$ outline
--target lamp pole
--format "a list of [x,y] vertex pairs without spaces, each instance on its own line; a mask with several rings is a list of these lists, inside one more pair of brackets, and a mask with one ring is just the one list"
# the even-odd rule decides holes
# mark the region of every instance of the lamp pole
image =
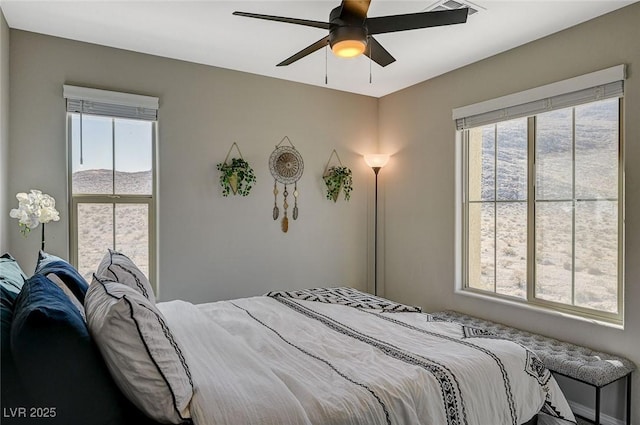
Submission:
[[378,296],[377,295],[377,282],[378,270],[377,266],[378,258],[378,174],[381,168],[382,167],[377,166],[372,167],[375,174],[375,190],[374,213],[374,295]]
[[378,176],[380,169],[386,165],[391,155],[385,154],[368,154],[364,155],[364,159],[368,166],[371,167],[375,175],[375,193],[374,216],[374,295],[377,295],[377,286],[378,268],[377,264],[378,260]]

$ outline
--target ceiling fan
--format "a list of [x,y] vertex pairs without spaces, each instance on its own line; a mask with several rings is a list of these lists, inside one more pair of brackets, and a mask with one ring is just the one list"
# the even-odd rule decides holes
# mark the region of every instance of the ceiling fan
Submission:
[[371,0],[342,0],[341,4],[330,12],[329,22],[317,21],[251,13],[235,11],[233,15],[307,26],[330,30],[328,35],[281,62],[276,66],[286,66],[324,47],[329,44],[335,55],[342,57],[353,57],[364,54],[383,67],[393,63],[396,59],[372,36],[379,34],[462,23],[466,22],[468,14],[468,8],[435,11],[367,18],[367,13]]

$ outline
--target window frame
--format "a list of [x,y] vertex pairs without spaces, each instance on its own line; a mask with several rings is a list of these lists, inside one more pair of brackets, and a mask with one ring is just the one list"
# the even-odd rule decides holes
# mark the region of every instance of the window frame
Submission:
[[[469,199],[469,128],[458,131],[462,145],[461,154],[461,197],[462,210],[461,237],[461,287],[462,291],[479,295],[493,299],[499,299],[589,319],[619,325],[624,325],[624,285],[625,281],[624,270],[625,250],[624,231],[625,227],[624,146],[624,100],[622,96],[617,98],[618,106],[618,162],[617,225],[618,229],[617,300],[617,313],[612,313],[543,299],[535,297],[536,279],[536,224],[535,220],[536,204],[536,115],[527,117],[527,266],[526,299],[498,293],[486,290],[470,287],[469,282],[469,211],[471,203]],[[572,229],[572,239],[575,240],[575,229]],[[566,108],[574,108],[580,105],[573,105]],[[572,282],[572,293],[576,290]],[[575,144],[575,120],[574,122],[574,140]],[[575,168],[575,159],[572,164]]]
[[[157,277],[157,227],[156,223],[157,199],[157,134],[158,120],[151,121],[151,131],[152,191],[151,195],[133,194],[73,194],[73,147],[72,117],[74,113],[82,116],[82,113],[74,112],[67,112],[67,160],[69,204],[69,256],[71,264],[77,267],[79,262],[78,249],[78,205],[83,204],[127,204],[148,204],[148,219],[149,243],[148,250],[149,266],[148,278],[157,297],[158,292]],[[115,134],[112,130],[112,149],[115,149]],[[122,118],[117,116],[99,115],[113,119]],[[112,159],[115,161],[115,154]]]

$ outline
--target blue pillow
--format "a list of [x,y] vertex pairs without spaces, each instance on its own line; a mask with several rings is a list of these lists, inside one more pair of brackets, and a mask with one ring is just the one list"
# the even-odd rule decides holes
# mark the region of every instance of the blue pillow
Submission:
[[[1,405],[6,409],[31,405],[24,387],[18,376],[11,352],[10,345],[10,333],[14,310],[14,305],[18,294],[11,291],[2,286],[0,288],[0,313],[1,329],[0,352],[0,362],[1,374],[0,387]],[[12,418],[4,416],[2,420],[3,424],[11,422]],[[15,422],[19,421],[16,417]]]
[[42,250],[39,250],[38,256],[35,273],[38,273],[38,269],[43,267],[49,264],[50,263],[58,261],[61,261],[68,262],[62,258],[46,252]]
[[[7,290],[3,285],[0,289],[0,313],[1,335],[0,347],[1,351],[2,368],[3,376],[5,371],[4,365],[7,355],[10,355],[10,351],[9,338],[13,315],[15,300],[17,298],[17,294]],[[4,383],[4,375],[1,381]]]
[[37,274],[47,275],[53,273],[58,276],[81,303],[84,304],[84,298],[89,286],[87,282],[73,266],[61,258],[47,253],[43,251],[40,251],[38,257],[35,272]]
[[[0,348],[1,350],[2,369],[3,375],[5,370],[4,365],[8,355],[10,357],[10,350],[9,339],[14,310],[15,301],[18,295],[19,294],[10,291],[3,286],[0,289],[0,312],[1,334]],[[4,375],[2,381],[4,383]]]
[[24,282],[27,278],[15,259],[7,252],[0,257],[0,285],[4,288],[16,294],[20,291]]
[[11,328],[11,348],[17,371],[31,398],[33,406],[56,407],[56,417],[47,419],[46,423],[50,425],[86,424],[107,425],[126,423],[127,409],[130,405],[116,386],[111,377],[80,313],[60,287],[44,276],[38,274],[27,280],[16,300],[13,321]]
[[[5,355],[10,355],[10,350],[9,339],[12,321],[13,321],[14,307],[18,294],[9,290],[2,285],[0,288],[0,307],[1,339],[0,346],[3,364],[4,366]],[[2,372],[4,372],[4,368],[3,366]]]
[[[16,372],[15,366],[10,348],[10,331],[13,318],[14,307],[15,301],[24,283],[26,276],[16,261],[9,253],[5,253],[0,258],[0,322],[1,326],[0,333],[0,366],[2,378],[0,381],[0,404],[4,407],[14,407],[25,406],[30,404],[25,395],[25,391]],[[10,418],[3,418],[3,423],[10,420]]]

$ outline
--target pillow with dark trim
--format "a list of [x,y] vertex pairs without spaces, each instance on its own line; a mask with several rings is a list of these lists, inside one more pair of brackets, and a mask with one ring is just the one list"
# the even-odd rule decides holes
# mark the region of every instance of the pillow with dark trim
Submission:
[[35,406],[56,408],[55,417],[45,420],[48,425],[88,424],[95,425],[113,425],[126,423],[127,401],[114,383],[97,348],[91,338],[83,317],[60,287],[44,276],[38,274],[27,280],[16,300],[13,321],[11,328],[11,349],[17,371]]
[[63,259],[54,255],[45,252],[41,250],[39,253],[35,271],[36,274],[48,275],[52,273],[56,275],[59,279],[63,281],[76,298],[83,304],[85,295],[88,289],[88,283],[70,263]]
[[154,304],[156,303],[154,292],[148,279],[132,260],[124,254],[110,249],[108,251],[103,258],[97,269],[96,274],[100,279],[104,279],[124,284],[140,293]]
[[7,290],[16,294],[19,293],[27,277],[22,270],[17,262],[9,253],[4,253],[0,258],[0,285]]
[[164,317],[154,304],[133,288],[120,283],[101,279],[95,275],[86,297],[85,304],[88,326],[114,379],[124,394],[144,413],[158,422],[178,424],[187,421],[190,417],[190,402],[193,395],[193,384],[190,371],[181,348],[165,321]]

